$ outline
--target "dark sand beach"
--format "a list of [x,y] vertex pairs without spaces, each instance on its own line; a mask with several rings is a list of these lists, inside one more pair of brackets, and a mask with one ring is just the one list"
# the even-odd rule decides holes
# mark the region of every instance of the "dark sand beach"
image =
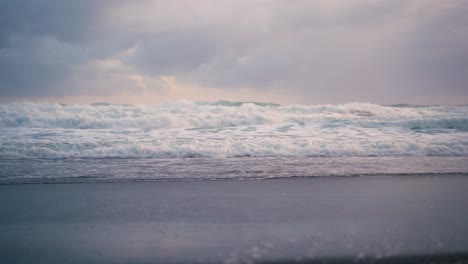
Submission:
[[460,176],[436,177],[413,176],[389,177],[344,177],[235,181],[143,182],[106,184],[99,183],[6,185],[0,186],[0,263],[237,263],[290,262],[331,263],[365,263],[378,260],[374,263],[426,263],[429,255],[437,263],[453,263],[467,260],[468,244],[468,205],[468,177]]

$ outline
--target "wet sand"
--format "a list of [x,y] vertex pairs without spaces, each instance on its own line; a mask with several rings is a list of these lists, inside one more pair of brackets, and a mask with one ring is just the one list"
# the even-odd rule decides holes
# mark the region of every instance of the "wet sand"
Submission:
[[383,263],[398,262],[425,263],[429,254],[436,262],[465,260],[468,252],[468,177],[421,177],[404,176],[400,177],[351,177],[233,181],[159,182],[113,183],[0,185],[0,263],[239,263],[297,261],[310,262],[327,260],[331,263],[344,263],[359,259],[363,263],[378,259]]

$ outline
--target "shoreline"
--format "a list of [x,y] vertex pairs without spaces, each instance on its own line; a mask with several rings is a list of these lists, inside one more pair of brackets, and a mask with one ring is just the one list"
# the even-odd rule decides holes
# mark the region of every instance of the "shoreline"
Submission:
[[[308,176],[290,176],[268,177],[221,178],[170,178],[148,179],[102,179],[83,177],[70,178],[70,181],[64,181],[60,178],[47,181],[43,179],[39,179],[35,181],[13,182],[0,182],[0,186],[19,185],[36,185],[85,184],[120,184],[143,183],[156,183],[185,182],[215,182],[219,181],[228,182],[238,182],[244,181],[248,182],[257,181],[284,180],[301,180],[305,179],[312,180],[337,179],[353,179],[358,178],[363,179],[386,178],[405,178],[409,179],[414,178],[422,179],[429,178],[468,178],[468,172],[451,172],[447,173],[405,173],[389,174],[385,173],[379,174],[374,173],[361,175],[361,174],[342,175]],[[81,182],[80,179],[84,179]]]

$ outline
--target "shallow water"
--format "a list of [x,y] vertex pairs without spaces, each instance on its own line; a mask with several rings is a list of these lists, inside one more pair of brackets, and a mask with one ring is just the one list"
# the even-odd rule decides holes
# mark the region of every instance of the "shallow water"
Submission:
[[402,176],[436,176],[440,177],[461,176],[468,176],[468,157],[462,157],[244,157],[242,158],[196,158],[152,159],[148,158],[128,159],[105,158],[101,159],[0,159],[0,184],[45,183],[117,182],[154,181],[186,181],[209,180],[244,180],[315,177]]

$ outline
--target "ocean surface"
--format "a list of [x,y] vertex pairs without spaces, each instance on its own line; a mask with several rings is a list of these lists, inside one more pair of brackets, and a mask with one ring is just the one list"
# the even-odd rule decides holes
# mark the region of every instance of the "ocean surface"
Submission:
[[103,103],[95,103],[88,105],[72,105],[37,103],[13,103],[0,105],[0,184],[146,181],[199,180],[242,180],[298,177],[416,175],[455,176],[468,174],[468,106],[429,106],[395,105],[385,106],[366,103],[353,103],[338,105],[283,105],[264,103],[220,101],[214,102],[179,101],[155,105],[122,105]]

